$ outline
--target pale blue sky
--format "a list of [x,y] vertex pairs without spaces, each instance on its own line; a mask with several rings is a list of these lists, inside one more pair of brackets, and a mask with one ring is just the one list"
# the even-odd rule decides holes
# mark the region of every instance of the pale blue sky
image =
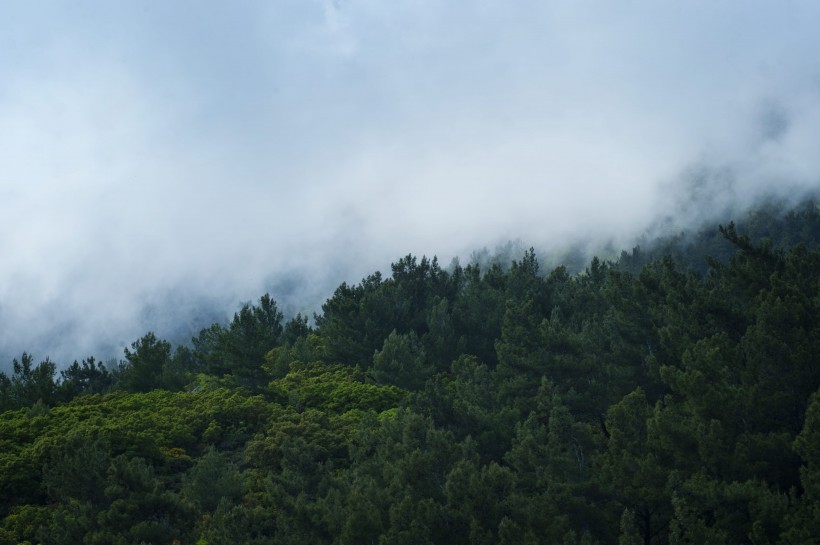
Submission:
[[[63,359],[83,357],[101,342],[117,346],[176,320],[204,295],[231,312],[239,301],[255,298],[285,277],[302,278],[306,311],[343,280],[354,281],[407,253],[466,258],[473,250],[515,238],[546,249],[577,235],[629,239],[659,215],[674,211],[688,171],[728,171],[734,185],[714,201],[748,199],[769,189],[820,187],[820,3],[805,1],[572,1],[285,0],[264,2],[144,1],[9,1],[0,9],[0,356],[27,350]],[[164,301],[172,291],[177,312],[166,312]]]

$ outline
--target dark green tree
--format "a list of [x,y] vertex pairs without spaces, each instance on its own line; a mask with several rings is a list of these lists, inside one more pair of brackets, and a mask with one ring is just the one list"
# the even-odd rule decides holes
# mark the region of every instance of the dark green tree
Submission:
[[11,378],[0,372],[0,409],[15,409],[23,407],[29,407],[39,401],[49,406],[54,404],[57,400],[58,385],[55,381],[56,365],[47,358],[36,365],[32,356],[24,351],[19,361],[15,358],[12,363],[13,372]]
[[211,447],[186,474],[183,480],[182,493],[185,498],[193,502],[201,511],[213,512],[224,498],[234,504],[239,502],[243,495],[243,485],[240,474],[235,464],[231,462],[225,453],[221,453]]
[[60,371],[61,378],[59,386],[59,397],[66,401],[80,395],[96,393],[104,393],[112,388],[114,382],[112,374],[104,364],[93,357],[88,357],[79,364],[76,360],[68,367]]
[[263,367],[266,354],[280,343],[283,330],[282,322],[283,316],[274,300],[267,294],[260,298],[258,305],[245,304],[234,317],[228,328],[221,332],[216,330],[206,333],[202,344],[206,345],[213,341],[210,337],[216,337],[216,347],[210,349],[211,359],[210,371],[220,376],[231,375],[242,385],[257,388],[267,383],[267,374]]
[[427,363],[423,345],[413,331],[407,334],[397,334],[394,330],[384,342],[382,349],[374,354],[371,375],[378,383],[392,385],[411,390],[417,390],[421,388],[433,372],[432,366]]
[[124,348],[125,359],[119,384],[122,389],[129,392],[146,392],[162,386],[163,371],[171,359],[171,346],[169,342],[157,338],[154,334],[150,332],[130,345],[132,349]]

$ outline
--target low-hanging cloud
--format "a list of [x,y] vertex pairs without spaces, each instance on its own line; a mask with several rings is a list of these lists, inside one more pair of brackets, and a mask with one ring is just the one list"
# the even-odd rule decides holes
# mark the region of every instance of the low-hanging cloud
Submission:
[[229,315],[239,304],[270,290],[292,311],[313,312],[341,281],[355,281],[407,253],[438,255],[442,261],[515,238],[549,250],[582,238],[630,239],[662,216],[679,225],[780,189],[791,194],[820,186],[820,62],[816,29],[820,8],[814,2],[691,2],[675,6],[653,2],[457,2],[352,0],[215,3],[192,2],[115,4],[88,0],[42,7],[17,2],[0,21],[0,134],[0,354],[3,364],[24,350],[65,363],[92,354],[108,358],[149,329],[168,336]]

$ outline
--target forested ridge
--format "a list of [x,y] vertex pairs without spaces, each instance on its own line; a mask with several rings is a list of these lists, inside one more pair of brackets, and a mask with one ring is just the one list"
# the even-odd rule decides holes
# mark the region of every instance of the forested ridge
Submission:
[[561,266],[543,271],[533,250],[510,264],[442,268],[435,259],[406,256],[392,265],[389,277],[376,272],[355,285],[340,284],[312,322],[300,314],[287,320],[270,295],[242,307],[229,323],[204,328],[187,346],[174,346],[150,333],[133,342],[118,365],[105,365],[91,357],[62,368],[24,353],[0,379],[0,544],[425,544],[592,544],[819,543],[820,527],[820,208],[815,198],[793,208],[763,207],[719,228],[653,242],[610,261],[593,258],[578,275]]

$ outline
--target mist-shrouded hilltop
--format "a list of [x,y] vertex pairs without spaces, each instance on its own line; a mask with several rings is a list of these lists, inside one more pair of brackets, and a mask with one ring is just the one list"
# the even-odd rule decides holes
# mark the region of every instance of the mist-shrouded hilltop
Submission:
[[[813,247],[818,239],[816,206],[820,198],[817,191],[806,189],[787,196],[775,191],[751,201],[740,199],[715,206],[713,192],[700,186],[700,191],[681,199],[680,203],[663,210],[653,222],[631,237],[570,238],[561,242],[551,241],[548,246],[533,246],[545,271],[562,265],[573,274],[584,271],[592,257],[615,262],[637,274],[646,262],[669,254],[679,263],[705,273],[708,258],[727,259],[733,248],[719,233],[718,226],[734,221],[755,240],[771,238],[784,248],[800,243]],[[212,292],[204,293],[185,284],[148,294],[129,312],[127,327],[117,323],[113,329],[103,324],[87,327],[98,322],[80,317],[69,311],[57,317],[45,316],[46,332],[24,345],[19,338],[8,342],[0,368],[10,370],[11,361],[25,351],[40,359],[48,357],[61,368],[76,360],[90,355],[114,365],[135,337],[146,331],[152,331],[174,344],[190,345],[191,338],[213,323],[227,324],[235,312],[256,295],[245,293],[246,300],[236,301],[234,288],[223,285],[224,293]],[[287,317],[299,314],[312,318],[315,313],[321,313],[321,305],[342,281],[355,281],[352,264],[327,271],[293,271],[272,273],[263,288],[273,295]],[[478,265],[483,271],[496,264],[506,271],[512,262],[520,259],[531,245],[521,239],[496,244],[491,250],[485,247],[442,264],[445,268],[459,262]],[[361,277],[369,271],[359,271]],[[15,343],[17,351],[10,350]]]
[[201,329],[188,345],[175,346],[149,331],[130,344],[114,366],[89,357],[58,371],[53,363],[22,355],[0,382],[0,543],[252,543],[261,544],[451,543],[457,545],[532,543],[672,545],[678,543],[812,543],[818,533],[820,425],[820,201],[815,196],[795,202],[768,200],[720,226],[649,240],[611,260],[593,256],[576,272],[563,265],[546,266],[531,248],[514,258],[515,244],[503,246],[504,256],[475,253],[476,263],[443,267],[437,259],[407,255],[391,263],[389,275],[374,271],[357,283],[339,283],[311,322],[306,315],[285,316],[276,300],[267,294],[242,306],[230,320]]
[[[48,357],[61,368],[76,360],[90,355],[109,363],[122,357],[123,350],[142,332],[152,331],[175,344],[190,344],[190,339],[212,323],[226,324],[241,306],[258,294],[245,292],[242,300],[236,300],[236,287],[224,285],[209,291],[183,284],[147,292],[129,308],[121,309],[112,323],[105,323],[110,311],[103,306],[97,315],[81,316],[71,309],[69,303],[59,297],[52,305],[61,312],[43,314],[38,334],[17,335],[19,326],[9,324],[0,352],[3,356],[0,369],[8,371],[12,360],[25,351],[40,359]],[[705,270],[707,256],[720,257],[729,249],[716,229],[719,224],[734,221],[751,228],[755,237],[768,237],[782,229],[787,214],[797,214],[817,200],[817,193],[805,191],[786,197],[774,193],[747,204],[742,200],[716,208],[712,216],[705,213],[713,204],[708,194],[692,195],[666,210],[647,227],[630,238],[582,237],[548,242],[543,246],[535,246],[536,254],[546,269],[564,265],[573,273],[582,271],[593,256],[612,261],[625,260],[620,253],[634,249],[641,255],[633,265],[633,272],[648,259],[669,253],[678,257]],[[341,281],[353,281],[373,271],[358,270],[351,262],[339,267],[320,271],[296,269],[271,273],[260,290],[271,293],[289,318],[297,313],[312,317]],[[514,260],[520,259],[532,243],[519,239],[477,249],[461,256],[451,256],[443,265],[451,265],[450,261],[477,264],[484,270],[495,263],[506,270]],[[811,244],[811,233],[795,233],[784,245],[800,241]],[[18,310],[7,306],[6,313],[10,318]],[[700,211],[692,218],[685,217],[695,209]]]

